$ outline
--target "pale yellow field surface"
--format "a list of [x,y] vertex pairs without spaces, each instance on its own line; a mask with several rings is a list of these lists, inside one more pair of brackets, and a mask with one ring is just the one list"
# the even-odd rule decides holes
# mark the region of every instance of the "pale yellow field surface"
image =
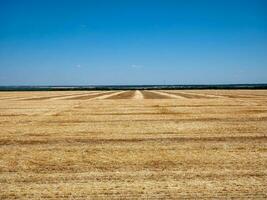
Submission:
[[185,199],[267,199],[267,90],[167,90],[165,91],[81,91],[39,92],[0,92],[0,199]]

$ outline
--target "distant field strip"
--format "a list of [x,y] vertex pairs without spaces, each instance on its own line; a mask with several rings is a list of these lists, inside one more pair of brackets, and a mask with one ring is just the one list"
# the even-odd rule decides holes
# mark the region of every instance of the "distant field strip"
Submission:
[[105,99],[133,99],[137,100],[140,99],[144,99],[143,94],[138,90],[134,91],[126,91],[126,92],[111,96]]
[[94,98],[95,100],[106,99],[117,95],[127,92],[125,91],[116,92],[112,91],[114,92],[110,92],[111,94],[102,95],[98,97]]
[[10,100],[20,98],[18,97],[4,97],[0,98],[0,100]]
[[[36,100],[34,99],[38,100],[42,100],[44,98],[45,100],[48,96],[48,98],[55,96],[55,97],[60,96],[62,95],[55,95],[55,93],[48,94],[45,92],[33,92],[29,93],[25,92],[20,92],[19,94],[15,96],[13,94],[12,97],[8,96],[10,97],[5,97],[0,99],[1,100]],[[74,95],[72,94],[67,94],[70,95]],[[63,96],[65,95],[63,94],[62,94]]]
[[81,95],[69,98],[66,98],[66,100],[86,100],[91,99],[93,98],[102,96],[113,92],[107,91],[109,92],[97,92],[89,94]]
[[64,96],[55,98],[52,99],[55,100],[68,100],[70,98],[71,99],[72,98],[84,96],[88,95],[92,95],[99,94],[99,92],[97,91],[93,91],[95,92],[88,91],[90,92],[85,92],[78,94],[68,96]]
[[134,92],[132,91],[127,91],[125,92],[111,96],[105,99],[132,99],[134,96]]
[[175,94],[159,91],[151,91],[156,94],[157,94],[171,98],[176,99],[183,99],[184,101],[185,98],[181,96]]
[[246,98],[244,99],[249,98],[254,99],[255,97],[262,98],[266,98],[266,96],[260,95],[262,96],[256,95],[258,96],[252,95],[238,95],[224,94],[225,95],[220,95],[224,97],[235,98]]
[[162,95],[162,94],[150,91],[142,91],[142,92],[144,99],[170,99],[174,98],[168,95]]
[[136,90],[134,94],[133,99],[140,100],[140,99],[144,99],[144,97],[142,93],[142,92],[139,91],[141,90]]
[[84,93],[81,93],[77,94],[63,95],[48,96],[42,97],[27,98],[23,98],[18,100],[27,100],[25,101],[30,100],[36,100],[34,101],[39,100],[46,100],[51,99],[65,97],[63,98],[67,97],[71,97],[75,96],[84,95]]
[[[249,98],[254,98],[254,99],[258,97],[261,98],[265,98],[267,97],[264,93],[260,94],[246,93],[246,91],[242,92],[231,92],[226,90],[222,90],[220,93],[220,90],[205,90],[203,91],[195,92],[191,92],[171,91],[169,92],[179,93],[192,94],[196,95],[209,97],[214,98],[232,98],[236,99]],[[235,91],[234,89],[233,91]]]
[[192,99],[205,99],[216,98],[220,98],[219,96],[204,94],[193,93],[187,92],[169,91],[165,93],[175,94],[185,98]]

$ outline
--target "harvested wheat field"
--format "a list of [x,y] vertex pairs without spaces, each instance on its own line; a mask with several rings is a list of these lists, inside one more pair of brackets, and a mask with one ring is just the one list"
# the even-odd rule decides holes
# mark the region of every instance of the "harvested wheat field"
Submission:
[[217,199],[232,198],[267,199],[267,90],[167,90],[165,91],[76,91],[45,92],[0,92],[0,199],[192,199],[204,198]]

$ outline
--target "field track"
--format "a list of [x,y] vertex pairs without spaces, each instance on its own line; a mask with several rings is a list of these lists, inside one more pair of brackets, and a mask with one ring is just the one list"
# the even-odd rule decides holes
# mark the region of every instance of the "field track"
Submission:
[[0,92],[0,199],[157,199],[267,199],[267,90],[175,90],[145,91],[135,90],[131,91],[70,91],[48,92]]

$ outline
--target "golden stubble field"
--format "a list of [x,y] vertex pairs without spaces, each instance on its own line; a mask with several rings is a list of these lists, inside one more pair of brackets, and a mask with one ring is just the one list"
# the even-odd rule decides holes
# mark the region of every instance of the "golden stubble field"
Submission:
[[267,199],[267,90],[178,90],[176,91],[114,91],[36,92],[0,92],[0,199],[188,199],[208,198],[213,199],[235,198]]

